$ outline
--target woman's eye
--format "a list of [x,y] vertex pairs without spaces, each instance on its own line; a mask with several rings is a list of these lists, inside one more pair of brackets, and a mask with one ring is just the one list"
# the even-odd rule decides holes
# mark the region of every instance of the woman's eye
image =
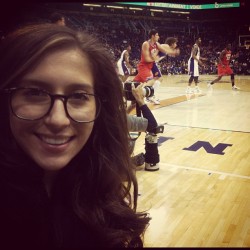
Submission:
[[44,96],[48,95],[44,92],[38,89],[28,89],[24,91],[23,94],[27,96]]
[[89,95],[85,93],[75,93],[71,95],[70,99],[80,100],[84,101],[87,100],[85,101],[89,100]]

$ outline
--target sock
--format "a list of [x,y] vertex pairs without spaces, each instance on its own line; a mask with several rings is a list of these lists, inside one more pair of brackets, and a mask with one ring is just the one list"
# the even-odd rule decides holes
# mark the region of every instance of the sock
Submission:
[[161,83],[159,80],[157,80],[154,82],[153,89],[154,87],[154,92],[156,92],[156,91],[159,87]]

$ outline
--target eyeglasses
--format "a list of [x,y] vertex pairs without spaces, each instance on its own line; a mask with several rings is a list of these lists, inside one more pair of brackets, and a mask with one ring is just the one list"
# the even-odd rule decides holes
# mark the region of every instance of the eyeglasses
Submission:
[[79,91],[66,96],[58,94],[53,95],[46,91],[38,88],[31,88],[21,87],[19,88],[15,88],[5,89],[4,92],[10,94],[10,106],[13,114],[17,117],[24,120],[28,120],[32,121],[41,119],[50,113],[56,99],[61,99],[63,102],[66,114],[70,118],[74,121],[80,123],[84,123],[93,122],[98,116],[100,112],[101,104],[100,100],[97,96],[93,94],[89,94],[82,91]]

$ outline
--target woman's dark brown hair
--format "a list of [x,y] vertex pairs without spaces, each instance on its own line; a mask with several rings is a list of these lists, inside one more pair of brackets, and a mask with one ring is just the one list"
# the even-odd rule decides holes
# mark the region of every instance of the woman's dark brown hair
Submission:
[[[150,220],[147,213],[137,211],[138,184],[131,164],[128,146],[128,133],[126,117],[126,109],[123,102],[123,95],[120,82],[108,51],[101,44],[88,34],[76,31],[64,26],[59,26],[55,24],[41,24],[22,27],[8,35],[1,43],[0,50],[1,59],[0,66],[0,91],[13,85],[39,63],[46,54],[59,50],[65,50],[78,47],[89,60],[94,78],[94,90],[101,100],[101,113],[95,122],[93,131],[87,143],[82,150],[62,172],[54,189],[55,194],[65,191],[63,199],[67,199],[74,214],[84,226],[94,233],[99,244],[108,247],[139,247],[143,246],[142,236]],[[6,148],[2,152],[12,155],[13,160],[18,153],[13,141],[9,127],[8,108],[7,98],[1,98],[0,112],[1,122],[1,136],[0,149]],[[58,236],[58,247],[64,241]],[[56,234],[60,236],[60,227],[56,227]]]

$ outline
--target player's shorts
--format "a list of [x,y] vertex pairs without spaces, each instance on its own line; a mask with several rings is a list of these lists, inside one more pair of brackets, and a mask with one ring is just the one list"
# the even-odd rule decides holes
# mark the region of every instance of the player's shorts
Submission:
[[229,65],[228,65],[224,67],[220,64],[218,64],[218,69],[217,67],[218,71],[218,76],[230,75],[233,74],[233,70],[231,69]]
[[123,60],[122,62],[118,62],[117,64],[118,72],[119,75],[124,76],[130,75],[130,71],[129,68],[127,68],[126,64]]
[[192,58],[191,57],[188,61],[188,74],[194,77],[200,76],[199,75],[199,69],[198,62]]
[[138,72],[139,73],[135,76],[134,81],[142,82],[146,82],[154,78],[155,77],[161,77],[162,75],[160,70],[156,64],[157,63],[153,63],[153,64],[152,68],[148,67],[148,65],[143,64],[139,64],[137,68]]
[[139,64],[137,68],[138,72],[138,73],[133,80],[135,81],[142,82],[147,82],[149,80],[153,79],[154,76],[153,75],[151,68],[144,64]]
[[153,63],[152,72],[154,77],[161,77],[162,75],[162,74],[156,63]]

